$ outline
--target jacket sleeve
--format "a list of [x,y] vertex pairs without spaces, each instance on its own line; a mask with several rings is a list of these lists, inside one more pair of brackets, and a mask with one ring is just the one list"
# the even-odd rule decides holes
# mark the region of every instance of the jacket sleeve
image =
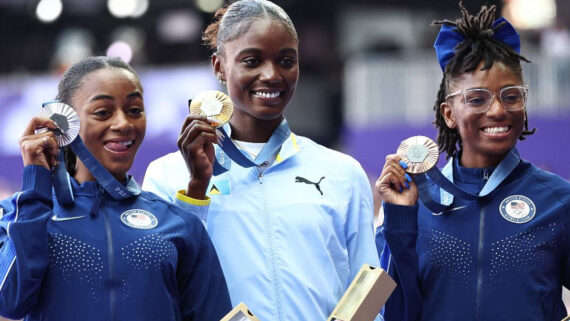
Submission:
[[3,201],[0,206],[3,213],[0,220],[0,271],[0,315],[14,319],[19,319],[25,316],[38,300],[44,274],[49,262],[47,226],[47,221],[53,211],[53,204],[51,196],[52,177],[49,171],[39,166],[31,165],[24,168],[23,187],[21,192],[17,193],[10,199]]
[[380,266],[374,239],[372,193],[368,179],[362,168],[358,166],[358,170],[352,178],[353,182],[352,191],[347,217],[346,233],[347,247],[349,259],[350,275],[349,282],[352,281],[361,268],[364,263],[376,267]]
[[[376,267],[380,267],[374,237],[374,213],[373,208],[372,193],[369,181],[364,171],[359,164],[353,167],[355,170],[352,179],[353,184],[351,197],[349,205],[349,211],[347,214],[347,227],[346,236],[349,259],[350,276],[349,283],[353,280],[361,268],[364,263]],[[382,317],[379,310],[375,321],[383,321]]]
[[377,244],[383,246],[379,250],[381,266],[396,282],[397,286],[387,302],[384,311],[384,317],[386,321],[409,321],[418,320],[421,314],[421,298],[419,278],[418,256],[416,250],[418,205],[410,206],[402,206],[390,204],[383,204],[384,214],[384,223],[378,230],[378,234],[376,238]]
[[183,321],[217,321],[224,317],[232,308],[227,286],[220,263],[212,243],[203,225],[194,217],[189,220],[191,234],[188,239],[190,244],[189,249],[183,259],[179,274],[179,284]]
[[[171,190],[168,183],[169,181],[168,172],[166,171],[164,163],[165,163],[164,159],[160,158],[156,160],[151,162],[146,170],[142,186],[142,189],[152,192],[162,198],[170,202],[174,202],[175,191]],[[176,175],[176,172],[171,172],[170,175]]]
[[185,195],[185,190],[181,190],[176,193],[174,204],[188,212],[193,214],[201,220],[206,228],[206,223],[208,210],[210,202],[210,198],[208,197],[204,200],[200,200],[189,197]]

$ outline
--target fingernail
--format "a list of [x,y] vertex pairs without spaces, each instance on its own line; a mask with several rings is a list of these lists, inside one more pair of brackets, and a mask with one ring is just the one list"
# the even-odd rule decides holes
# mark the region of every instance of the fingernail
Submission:
[[408,166],[402,159],[401,161],[400,159],[399,164],[402,168],[406,169]]
[[399,191],[400,193],[403,192],[403,187],[400,187]]
[[405,183],[406,188],[408,188],[409,190],[410,186],[409,184],[406,180],[404,183]]
[[412,180],[410,176],[408,175],[410,174],[405,173],[405,177],[406,181],[411,182]]

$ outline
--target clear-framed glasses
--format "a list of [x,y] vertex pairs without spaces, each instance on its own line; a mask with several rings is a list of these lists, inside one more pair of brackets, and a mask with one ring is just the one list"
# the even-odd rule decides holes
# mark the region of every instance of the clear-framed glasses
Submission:
[[528,87],[526,84],[521,86],[510,86],[502,88],[499,92],[493,92],[483,88],[476,88],[456,91],[450,94],[445,97],[446,100],[456,95],[463,94],[465,104],[470,111],[474,113],[484,113],[488,111],[495,96],[497,96],[505,109],[510,112],[524,109],[527,101]]

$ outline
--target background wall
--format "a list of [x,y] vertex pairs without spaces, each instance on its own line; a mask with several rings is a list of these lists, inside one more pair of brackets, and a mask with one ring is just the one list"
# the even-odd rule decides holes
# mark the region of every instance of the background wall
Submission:
[[[131,62],[140,74],[145,90],[144,96],[148,115],[148,133],[131,172],[140,182],[149,161],[176,149],[176,138],[187,109],[187,99],[204,89],[221,89],[211,71],[208,52],[200,43],[200,34],[212,17],[212,11],[224,3],[217,0],[0,0],[0,196],[4,198],[20,188],[22,164],[17,141],[28,120],[38,112],[42,102],[54,98],[57,83],[62,73],[69,65],[86,56],[96,54],[120,55]],[[296,94],[286,113],[293,130],[326,145],[349,153],[361,162],[373,182],[379,174],[385,155],[394,152],[402,139],[419,134],[434,137],[432,105],[442,76],[431,47],[438,30],[428,25],[432,20],[458,16],[457,0],[281,0],[276,2],[288,12],[296,25],[300,37],[301,75]],[[530,127],[537,127],[537,133],[518,145],[523,157],[566,178],[570,178],[570,151],[566,147],[570,139],[570,2],[563,0],[527,0],[491,1],[469,0],[466,4],[471,11],[486,3],[494,4],[521,30],[522,52],[534,62],[524,67],[525,79],[530,86],[529,117]]]

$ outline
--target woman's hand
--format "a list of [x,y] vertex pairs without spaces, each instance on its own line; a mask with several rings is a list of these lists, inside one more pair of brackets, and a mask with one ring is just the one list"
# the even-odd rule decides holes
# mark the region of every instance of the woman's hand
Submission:
[[416,204],[418,197],[418,190],[416,185],[409,174],[405,173],[405,168],[407,165],[402,161],[400,156],[396,154],[391,154],[386,157],[386,162],[380,175],[375,185],[375,188],[384,202],[399,205],[412,205]]
[[180,135],[178,139],[178,146],[185,161],[191,176],[186,195],[196,199],[205,199],[206,191],[213,172],[213,167],[215,156],[215,152],[213,144],[218,142],[215,128],[207,121],[206,117],[202,117],[193,115],[186,116]]
[[31,119],[19,141],[20,148],[24,166],[33,165],[38,165],[50,170],[58,165],[58,156],[59,150],[57,141],[56,141],[54,132],[49,130],[41,132],[36,134],[35,130],[42,128],[56,130],[57,128],[54,122],[50,119],[43,117],[36,116]]

